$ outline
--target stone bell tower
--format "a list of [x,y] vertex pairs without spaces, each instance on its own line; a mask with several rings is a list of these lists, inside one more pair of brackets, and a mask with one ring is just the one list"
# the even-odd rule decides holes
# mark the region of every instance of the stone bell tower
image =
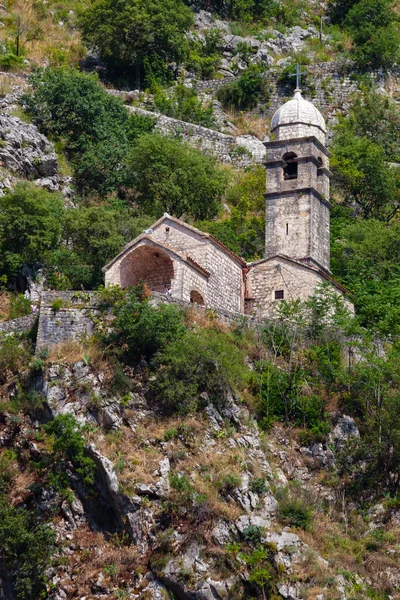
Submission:
[[279,109],[273,117],[271,125],[272,141],[266,143],[266,156],[267,180],[266,195],[266,259],[281,256],[291,258],[330,275],[330,188],[329,153],[326,147],[326,127],[324,118],[314,105],[303,98],[300,90],[296,89],[293,98]]

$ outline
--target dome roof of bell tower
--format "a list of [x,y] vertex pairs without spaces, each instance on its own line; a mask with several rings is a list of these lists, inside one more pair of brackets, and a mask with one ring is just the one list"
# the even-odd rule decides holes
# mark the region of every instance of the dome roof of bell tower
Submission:
[[326,140],[326,128],[325,119],[317,108],[310,102],[303,98],[300,90],[296,88],[294,96],[291,100],[279,108],[272,119],[271,126],[271,133],[275,134],[277,140],[313,136],[317,137],[321,143],[325,144]]

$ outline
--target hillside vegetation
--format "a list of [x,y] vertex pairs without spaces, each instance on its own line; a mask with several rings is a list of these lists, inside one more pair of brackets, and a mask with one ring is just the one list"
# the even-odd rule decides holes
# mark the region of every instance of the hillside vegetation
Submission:
[[[399,598],[400,490],[400,109],[399,105],[400,5],[390,0],[193,0],[47,0],[5,0],[0,9],[0,103],[8,124],[0,133],[0,320],[10,320],[31,313],[31,301],[23,294],[43,279],[49,290],[73,290],[84,307],[87,290],[98,290],[101,300],[93,337],[35,353],[35,334],[0,336],[0,598],[65,600],[75,598],[187,599],[386,600]],[[259,164],[242,169],[197,148],[186,135],[161,135],[153,112],[235,136],[248,133],[262,140],[267,136],[274,88],[287,98],[292,94],[296,62],[301,64],[303,93],[312,100],[316,93],[315,64],[329,65],[339,75],[334,84],[326,76],[323,87],[330,138],[332,181],[331,251],[333,276],[351,292],[356,314],[351,316],[325,286],[306,302],[280,302],[274,319],[253,330],[240,320],[224,326],[212,311],[181,310],[173,306],[153,307],[145,285],[130,290],[103,289],[102,267],[126,244],[166,212],[214,235],[246,261],[262,258],[265,245],[265,168]],[[36,173],[44,153],[32,158],[29,140],[12,146],[9,127],[29,126],[49,139],[47,152],[59,173]],[[340,106],[331,87],[342,84],[347,76],[355,85]],[[9,155],[17,151],[28,156],[30,170],[15,169]],[[54,315],[66,308],[60,298],[52,307]]]

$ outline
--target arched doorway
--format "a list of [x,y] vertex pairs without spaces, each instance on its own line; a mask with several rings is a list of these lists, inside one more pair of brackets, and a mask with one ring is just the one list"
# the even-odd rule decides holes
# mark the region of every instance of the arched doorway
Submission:
[[151,291],[159,292],[163,292],[166,284],[171,285],[174,275],[174,269],[172,260],[165,252],[154,246],[143,245],[138,247],[125,257],[122,261],[120,267],[120,286],[124,288],[137,285],[142,279]]
[[196,304],[203,306],[205,305],[204,300],[201,294],[195,290],[192,290],[190,293],[190,302]]

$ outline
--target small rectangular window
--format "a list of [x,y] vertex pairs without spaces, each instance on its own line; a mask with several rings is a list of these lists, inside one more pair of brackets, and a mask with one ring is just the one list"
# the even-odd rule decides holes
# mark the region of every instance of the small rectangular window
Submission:
[[288,235],[289,231],[289,225],[287,222],[286,227],[286,235]]
[[283,300],[284,298],[284,290],[279,290],[275,291],[275,300]]

